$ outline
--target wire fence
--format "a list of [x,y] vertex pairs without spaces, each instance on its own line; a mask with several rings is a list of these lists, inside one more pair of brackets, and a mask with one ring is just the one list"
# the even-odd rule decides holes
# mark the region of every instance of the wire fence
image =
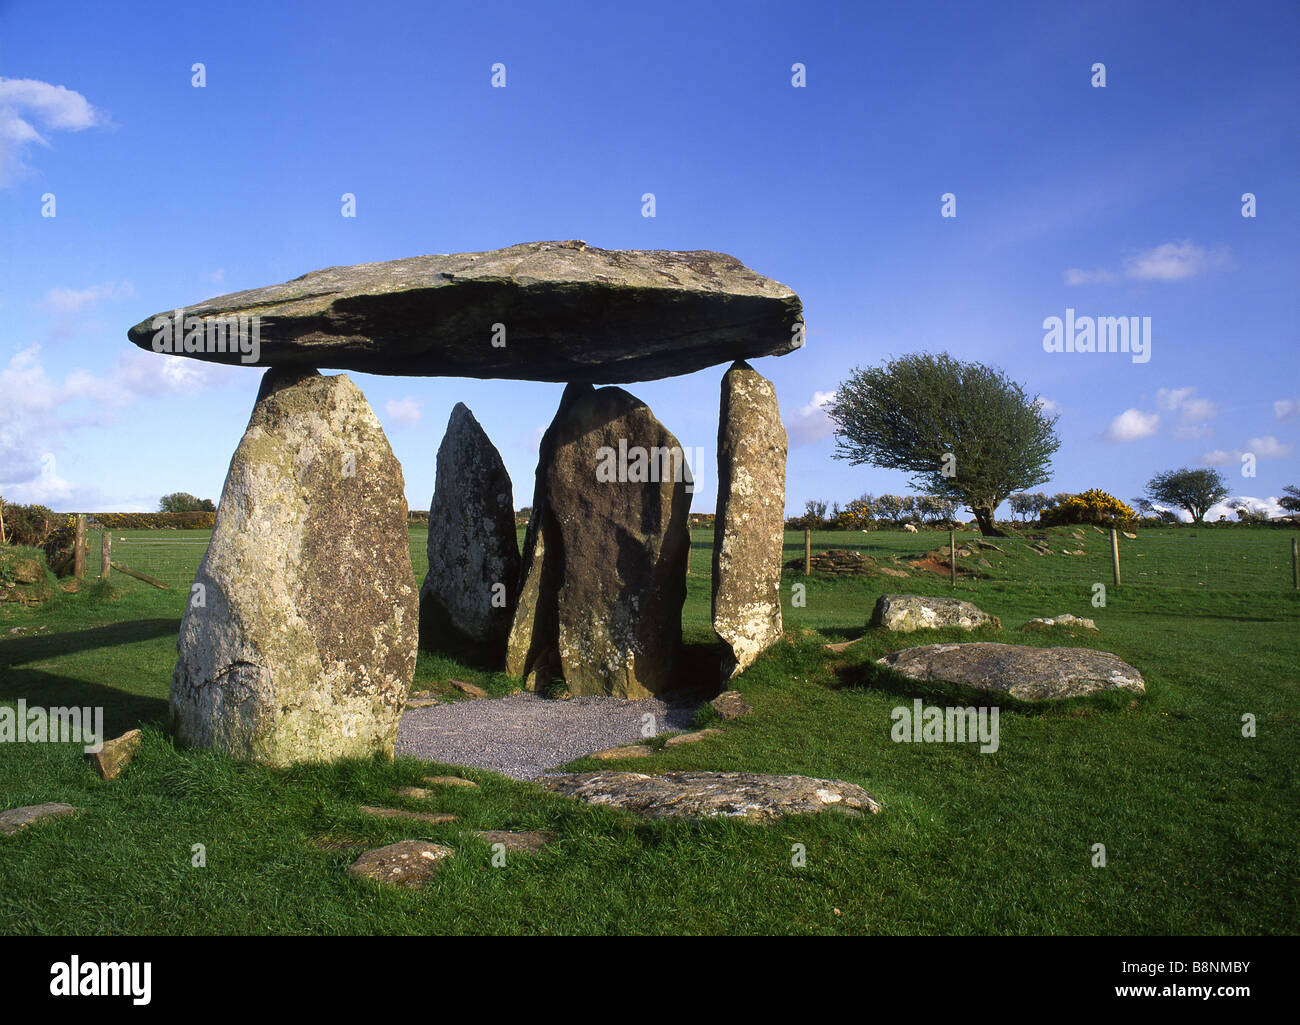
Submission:
[[[802,575],[809,555],[814,576],[843,577],[864,576],[903,579],[950,575],[955,561],[959,579],[977,584],[982,580],[1033,583],[1114,584],[1114,555],[1110,533],[1089,527],[984,539],[972,531],[957,531],[955,560],[947,531],[814,531],[809,539],[796,530],[785,533],[783,561],[787,574]],[[1293,540],[1296,532],[1269,529],[1236,531],[1186,528],[1116,536],[1122,586],[1151,586],[1250,592],[1278,592],[1294,588]],[[174,537],[159,537],[160,531],[113,531],[110,543],[114,570],[171,589],[188,591],[206,550],[209,536],[207,531],[176,531]],[[697,527],[692,530],[688,574],[706,577],[711,573],[713,529]],[[421,584],[427,572],[427,538],[423,528],[410,531],[410,555],[414,578]],[[87,577],[98,577],[101,564],[99,531],[87,532]]]

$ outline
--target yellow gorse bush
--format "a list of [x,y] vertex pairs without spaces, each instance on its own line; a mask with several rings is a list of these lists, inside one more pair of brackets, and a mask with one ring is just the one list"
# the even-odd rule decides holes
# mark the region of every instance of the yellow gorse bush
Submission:
[[1106,492],[1094,488],[1071,497],[1045,513],[1043,519],[1045,524],[1051,526],[1082,524],[1090,524],[1102,527],[1118,527],[1131,525],[1137,518],[1136,512],[1125,503]]

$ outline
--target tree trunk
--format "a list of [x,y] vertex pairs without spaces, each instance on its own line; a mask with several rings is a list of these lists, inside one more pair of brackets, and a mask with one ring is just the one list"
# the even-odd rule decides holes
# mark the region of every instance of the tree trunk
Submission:
[[982,535],[986,537],[998,537],[1005,535],[995,527],[993,517],[991,511],[972,507],[973,512]]

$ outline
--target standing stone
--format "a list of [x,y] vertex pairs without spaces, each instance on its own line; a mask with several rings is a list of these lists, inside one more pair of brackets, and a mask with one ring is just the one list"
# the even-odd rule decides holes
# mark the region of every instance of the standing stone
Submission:
[[746,668],[783,633],[780,588],[783,544],[787,435],[780,418],[774,385],[740,360],[723,376],[718,441],[718,489],[714,536],[712,617],[715,631],[730,648],[733,656],[724,662],[723,675],[732,678]]
[[344,375],[324,377],[313,371],[271,369],[266,373],[247,429],[232,459],[211,538],[181,628],[170,702],[176,738],[187,744],[277,765],[350,756],[392,755],[404,697],[408,691],[416,660],[418,599],[411,568],[403,476],[380,425],[359,389]]
[[541,441],[532,521],[525,544],[524,574],[507,656],[507,668],[537,690],[555,677],[562,678],[571,694],[604,694],[637,699],[679,687],[677,672],[681,640],[681,611],[685,598],[691,476],[678,441],[639,400],[619,388],[567,387],[558,414]]
[[472,642],[483,645],[488,658],[500,665],[514,613],[520,561],[515,526],[512,484],[499,453],[465,404],[456,403],[437,456],[436,484],[430,512],[427,547],[429,569],[420,594],[422,643],[430,648],[429,637],[449,625]]

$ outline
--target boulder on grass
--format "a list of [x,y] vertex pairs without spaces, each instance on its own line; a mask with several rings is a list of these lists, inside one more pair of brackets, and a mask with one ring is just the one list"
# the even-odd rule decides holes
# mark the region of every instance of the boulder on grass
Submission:
[[1046,648],[981,642],[956,644],[933,644],[900,650],[876,661],[914,679],[945,682],[1008,695],[1024,702],[1082,696],[1106,691],[1123,690],[1138,694],[1145,694],[1144,679],[1137,670],[1113,654],[1091,649],[1060,647]]
[[391,753],[416,660],[418,602],[412,574],[403,477],[376,416],[349,378],[274,368],[266,373],[247,429],[232,459],[211,538],[182,623],[170,699],[173,727],[180,742],[274,765]]
[[985,626],[1000,628],[1000,622],[996,617],[988,615],[973,604],[956,598],[901,594],[884,594],[877,599],[869,625],[896,632],[911,632],[921,629],[934,629],[952,627],[970,630]]

